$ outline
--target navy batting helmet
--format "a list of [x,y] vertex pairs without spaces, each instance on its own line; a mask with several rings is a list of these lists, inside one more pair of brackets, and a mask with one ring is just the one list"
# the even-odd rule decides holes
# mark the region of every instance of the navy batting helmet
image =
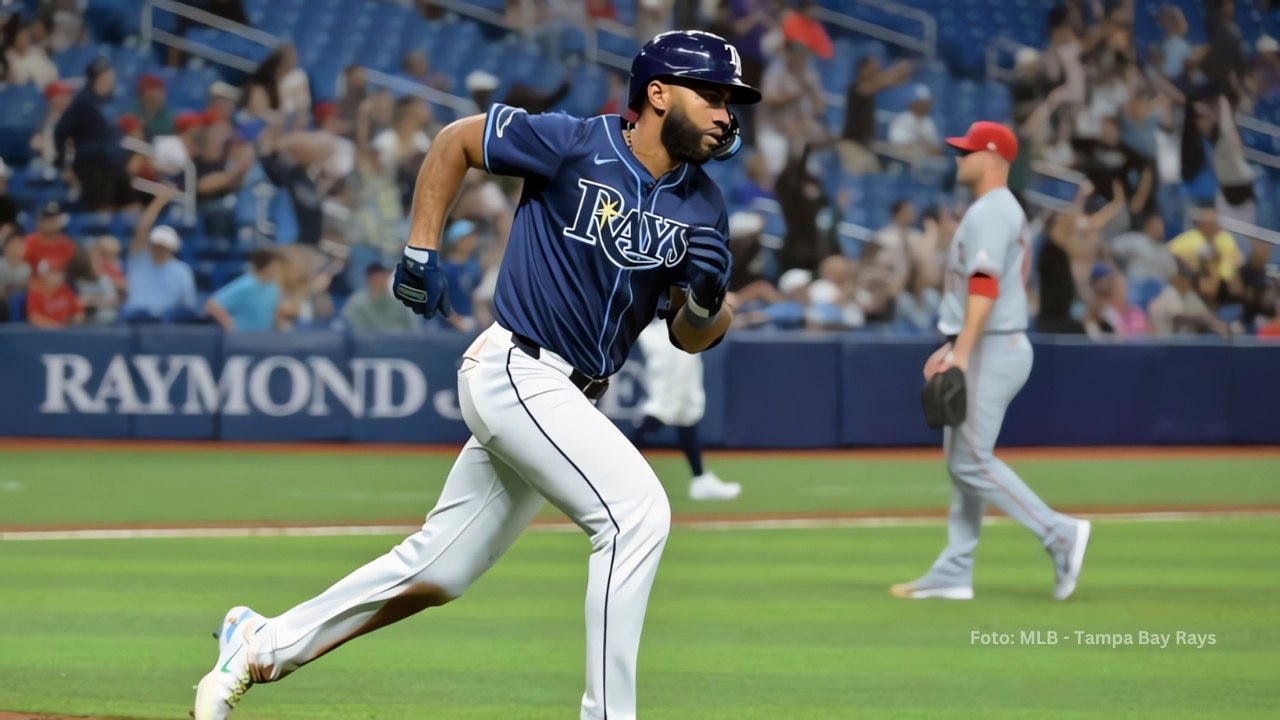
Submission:
[[629,107],[637,112],[642,106],[648,84],[654,80],[676,80],[682,78],[726,86],[730,91],[729,104],[755,104],[761,100],[761,92],[742,81],[740,57],[736,48],[722,37],[704,31],[672,31],[657,35],[642,48],[633,61],[631,70]]

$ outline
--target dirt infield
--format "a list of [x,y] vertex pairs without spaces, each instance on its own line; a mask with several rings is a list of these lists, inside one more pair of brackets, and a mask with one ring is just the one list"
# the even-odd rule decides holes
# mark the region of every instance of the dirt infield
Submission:
[[[0,452],[222,452],[276,454],[318,454],[404,456],[455,456],[462,445],[421,444],[287,443],[218,441],[114,440],[31,438],[0,438]],[[1153,460],[1183,458],[1272,458],[1280,460],[1280,446],[1143,446],[1139,447],[1026,448],[1001,448],[1001,456],[1014,460],[1040,460],[1044,461],[1106,459]],[[713,450],[718,458],[752,458],[802,456],[808,458],[901,461],[935,460],[941,457],[941,448],[857,448],[825,450]],[[654,449],[645,451],[657,456],[679,456],[677,449]]]
[[132,720],[128,718],[97,716],[80,716],[46,715],[14,712],[0,711],[0,720]]
[[0,712],[0,720],[130,720],[126,718],[110,718],[99,716],[78,717],[55,715],[40,715],[27,713],[5,712]]
[[[0,540],[10,539],[5,535],[26,534],[119,533],[123,536],[132,531],[172,531],[179,537],[182,531],[253,530],[267,531],[297,529],[368,529],[407,530],[421,526],[421,517],[372,520],[291,522],[266,520],[223,522],[165,523],[0,524]],[[946,508],[891,510],[709,514],[677,514],[671,519],[674,527],[701,528],[712,526],[751,528],[762,525],[839,523],[859,520],[893,522],[940,520],[947,518]],[[1244,516],[1280,516],[1280,504],[1227,505],[1223,504],[1143,504],[1139,505],[1065,506],[1058,510],[1067,514],[1088,517],[1182,516],[1221,517]],[[532,526],[550,529],[569,526],[565,520],[557,518],[536,518]],[[1004,517],[998,511],[988,510],[987,517]]]
[[4,711],[0,711],[0,720],[137,720],[130,718],[113,716],[109,717],[105,716],[75,716],[57,715],[37,714],[20,712]]

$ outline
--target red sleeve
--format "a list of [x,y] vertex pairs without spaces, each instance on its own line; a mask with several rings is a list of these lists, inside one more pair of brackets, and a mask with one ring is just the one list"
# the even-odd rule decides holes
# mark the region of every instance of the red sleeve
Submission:
[[974,273],[969,280],[968,291],[970,295],[977,295],[993,299],[998,298],[999,288],[999,283],[997,279],[984,273]]
[[26,305],[26,310],[28,317],[34,314],[39,314],[48,317],[48,313],[46,307],[46,295],[42,292],[36,292],[28,289]]
[[38,266],[40,258],[37,256],[35,244],[32,236],[27,236],[24,241],[24,246],[23,259],[30,266],[33,276],[38,272]]
[[59,245],[57,256],[57,260],[63,263],[64,267],[72,261],[76,254],[78,247],[75,242],[68,237],[62,236]]

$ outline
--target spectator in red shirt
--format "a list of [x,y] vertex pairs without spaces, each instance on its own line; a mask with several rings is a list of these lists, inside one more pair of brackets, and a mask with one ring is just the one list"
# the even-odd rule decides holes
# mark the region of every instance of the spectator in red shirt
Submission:
[[23,258],[35,272],[43,260],[55,261],[59,266],[65,267],[75,253],[77,245],[61,231],[66,226],[67,218],[57,201],[49,201],[41,211],[37,226],[37,231],[26,237]]
[[33,278],[28,288],[27,305],[27,316],[29,324],[46,329],[61,329],[70,325],[82,323],[84,318],[83,310],[76,295],[66,283],[65,262],[54,260],[44,260],[38,265],[37,276]]
[[827,60],[833,57],[834,49],[830,37],[821,22],[813,17],[818,8],[813,0],[800,0],[799,6],[784,12],[782,26],[784,37],[787,41],[797,42],[804,45],[820,58]]

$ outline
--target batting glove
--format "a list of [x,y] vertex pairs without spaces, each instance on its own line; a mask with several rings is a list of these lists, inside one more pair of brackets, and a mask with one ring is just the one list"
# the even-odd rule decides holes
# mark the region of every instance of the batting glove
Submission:
[[694,314],[705,319],[713,317],[720,311],[727,291],[732,263],[732,257],[727,240],[723,234],[711,227],[694,227],[688,233],[688,265],[687,276],[690,292],[688,306]]
[[392,286],[393,295],[417,314],[430,319],[438,312],[445,316],[452,315],[452,310],[447,291],[447,280],[440,267],[438,251],[406,247],[403,256],[395,271]]

